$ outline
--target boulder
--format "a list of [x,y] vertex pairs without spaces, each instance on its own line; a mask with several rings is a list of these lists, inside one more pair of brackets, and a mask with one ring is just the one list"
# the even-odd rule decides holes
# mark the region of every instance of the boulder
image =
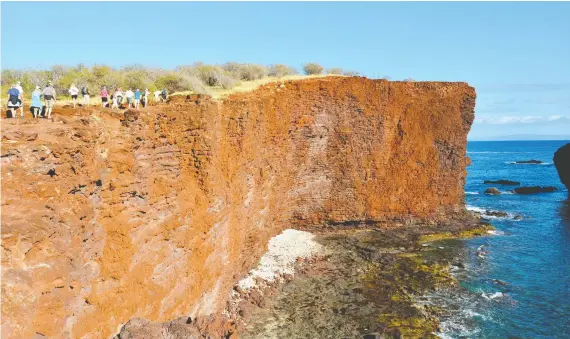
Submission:
[[485,213],[485,215],[489,216],[500,217],[508,217],[508,213],[507,212],[499,211],[486,210]]
[[498,195],[500,194],[500,191],[495,187],[489,187],[491,188],[487,188],[484,192],[485,194]]
[[556,168],[558,172],[559,177],[561,181],[567,188],[570,192],[570,142],[557,150],[554,154],[553,160]]
[[33,141],[37,139],[38,137],[38,133],[31,132],[27,132],[16,131],[12,132],[9,132],[3,133],[2,138],[4,140],[25,141]]
[[529,160],[517,161],[514,163],[519,164],[542,164],[543,162],[539,160],[536,160],[532,159],[534,160]]
[[501,179],[502,180],[486,180],[485,179],[484,184],[491,184],[508,185],[516,186],[520,185],[520,182],[513,181]]
[[544,193],[544,192],[548,193],[552,192],[557,191],[557,188],[552,186],[541,187],[539,186],[533,186],[531,187],[519,187],[514,189],[513,192],[517,194],[525,194]]

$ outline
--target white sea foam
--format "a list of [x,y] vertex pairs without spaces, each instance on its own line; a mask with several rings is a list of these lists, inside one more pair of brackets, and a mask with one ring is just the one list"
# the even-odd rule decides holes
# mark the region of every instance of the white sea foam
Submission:
[[481,193],[474,191],[465,191],[465,194],[468,195],[478,195]]
[[[493,210],[492,210],[474,206],[468,205],[466,205],[466,209],[470,211],[474,212],[480,215],[482,218],[490,220],[506,220],[521,221],[518,219],[516,219],[516,215],[507,211],[507,216],[497,216],[488,214],[487,212],[498,212]],[[509,193],[507,194],[511,194],[513,193]]]
[[505,233],[503,231],[495,230],[488,230],[487,233],[493,235],[504,235]]
[[481,213],[487,212],[486,211],[486,210],[482,208],[474,206],[468,205],[466,205],[466,209],[470,211]]
[[493,300],[504,297],[505,295],[504,293],[500,292],[490,293],[486,293],[484,292],[480,295],[482,295],[482,297],[488,300]]

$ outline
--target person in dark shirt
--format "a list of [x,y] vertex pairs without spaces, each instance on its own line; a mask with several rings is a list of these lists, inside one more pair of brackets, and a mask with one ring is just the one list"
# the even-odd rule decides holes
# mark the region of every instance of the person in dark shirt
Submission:
[[20,91],[18,90],[17,85],[14,84],[8,91],[8,101],[7,106],[11,113],[12,118],[18,117],[17,116],[17,110],[20,109],[20,112],[22,119],[24,116],[22,101],[22,96]]

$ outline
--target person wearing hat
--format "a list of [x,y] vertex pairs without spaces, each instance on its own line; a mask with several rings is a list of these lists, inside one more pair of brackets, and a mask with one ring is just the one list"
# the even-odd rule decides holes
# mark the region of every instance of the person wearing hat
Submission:
[[22,97],[19,90],[17,88],[18,84],[13,84],[9,90],[8,91],[8,101],[7,106],[8,108],[11,112],[11,117],[13,118],[17,117],[17,110],[21,108],[21,117],[23,118],[24,114],[23,112]]
[[40,86],[36,86],[34,91],[32,92],[31,101],[31,108],[33,115],[34,118],[39,118],[41,114],[42,109],[41,96],[42,94]]
[[43,95],[46,108],[46,116],[48,119],[51,118],[51,112],[56,100],[56,92],[52,85],[52,81],[48,81],[48,85],[44,89],[42,92],[42,96]]

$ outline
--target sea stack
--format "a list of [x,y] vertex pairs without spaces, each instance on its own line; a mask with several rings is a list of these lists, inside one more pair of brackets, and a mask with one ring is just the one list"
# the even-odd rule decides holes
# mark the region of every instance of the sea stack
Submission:
[[570,142],[557,150],[554,154],[553,160],[559,176],[561,181],[566,187],[570,192]]

